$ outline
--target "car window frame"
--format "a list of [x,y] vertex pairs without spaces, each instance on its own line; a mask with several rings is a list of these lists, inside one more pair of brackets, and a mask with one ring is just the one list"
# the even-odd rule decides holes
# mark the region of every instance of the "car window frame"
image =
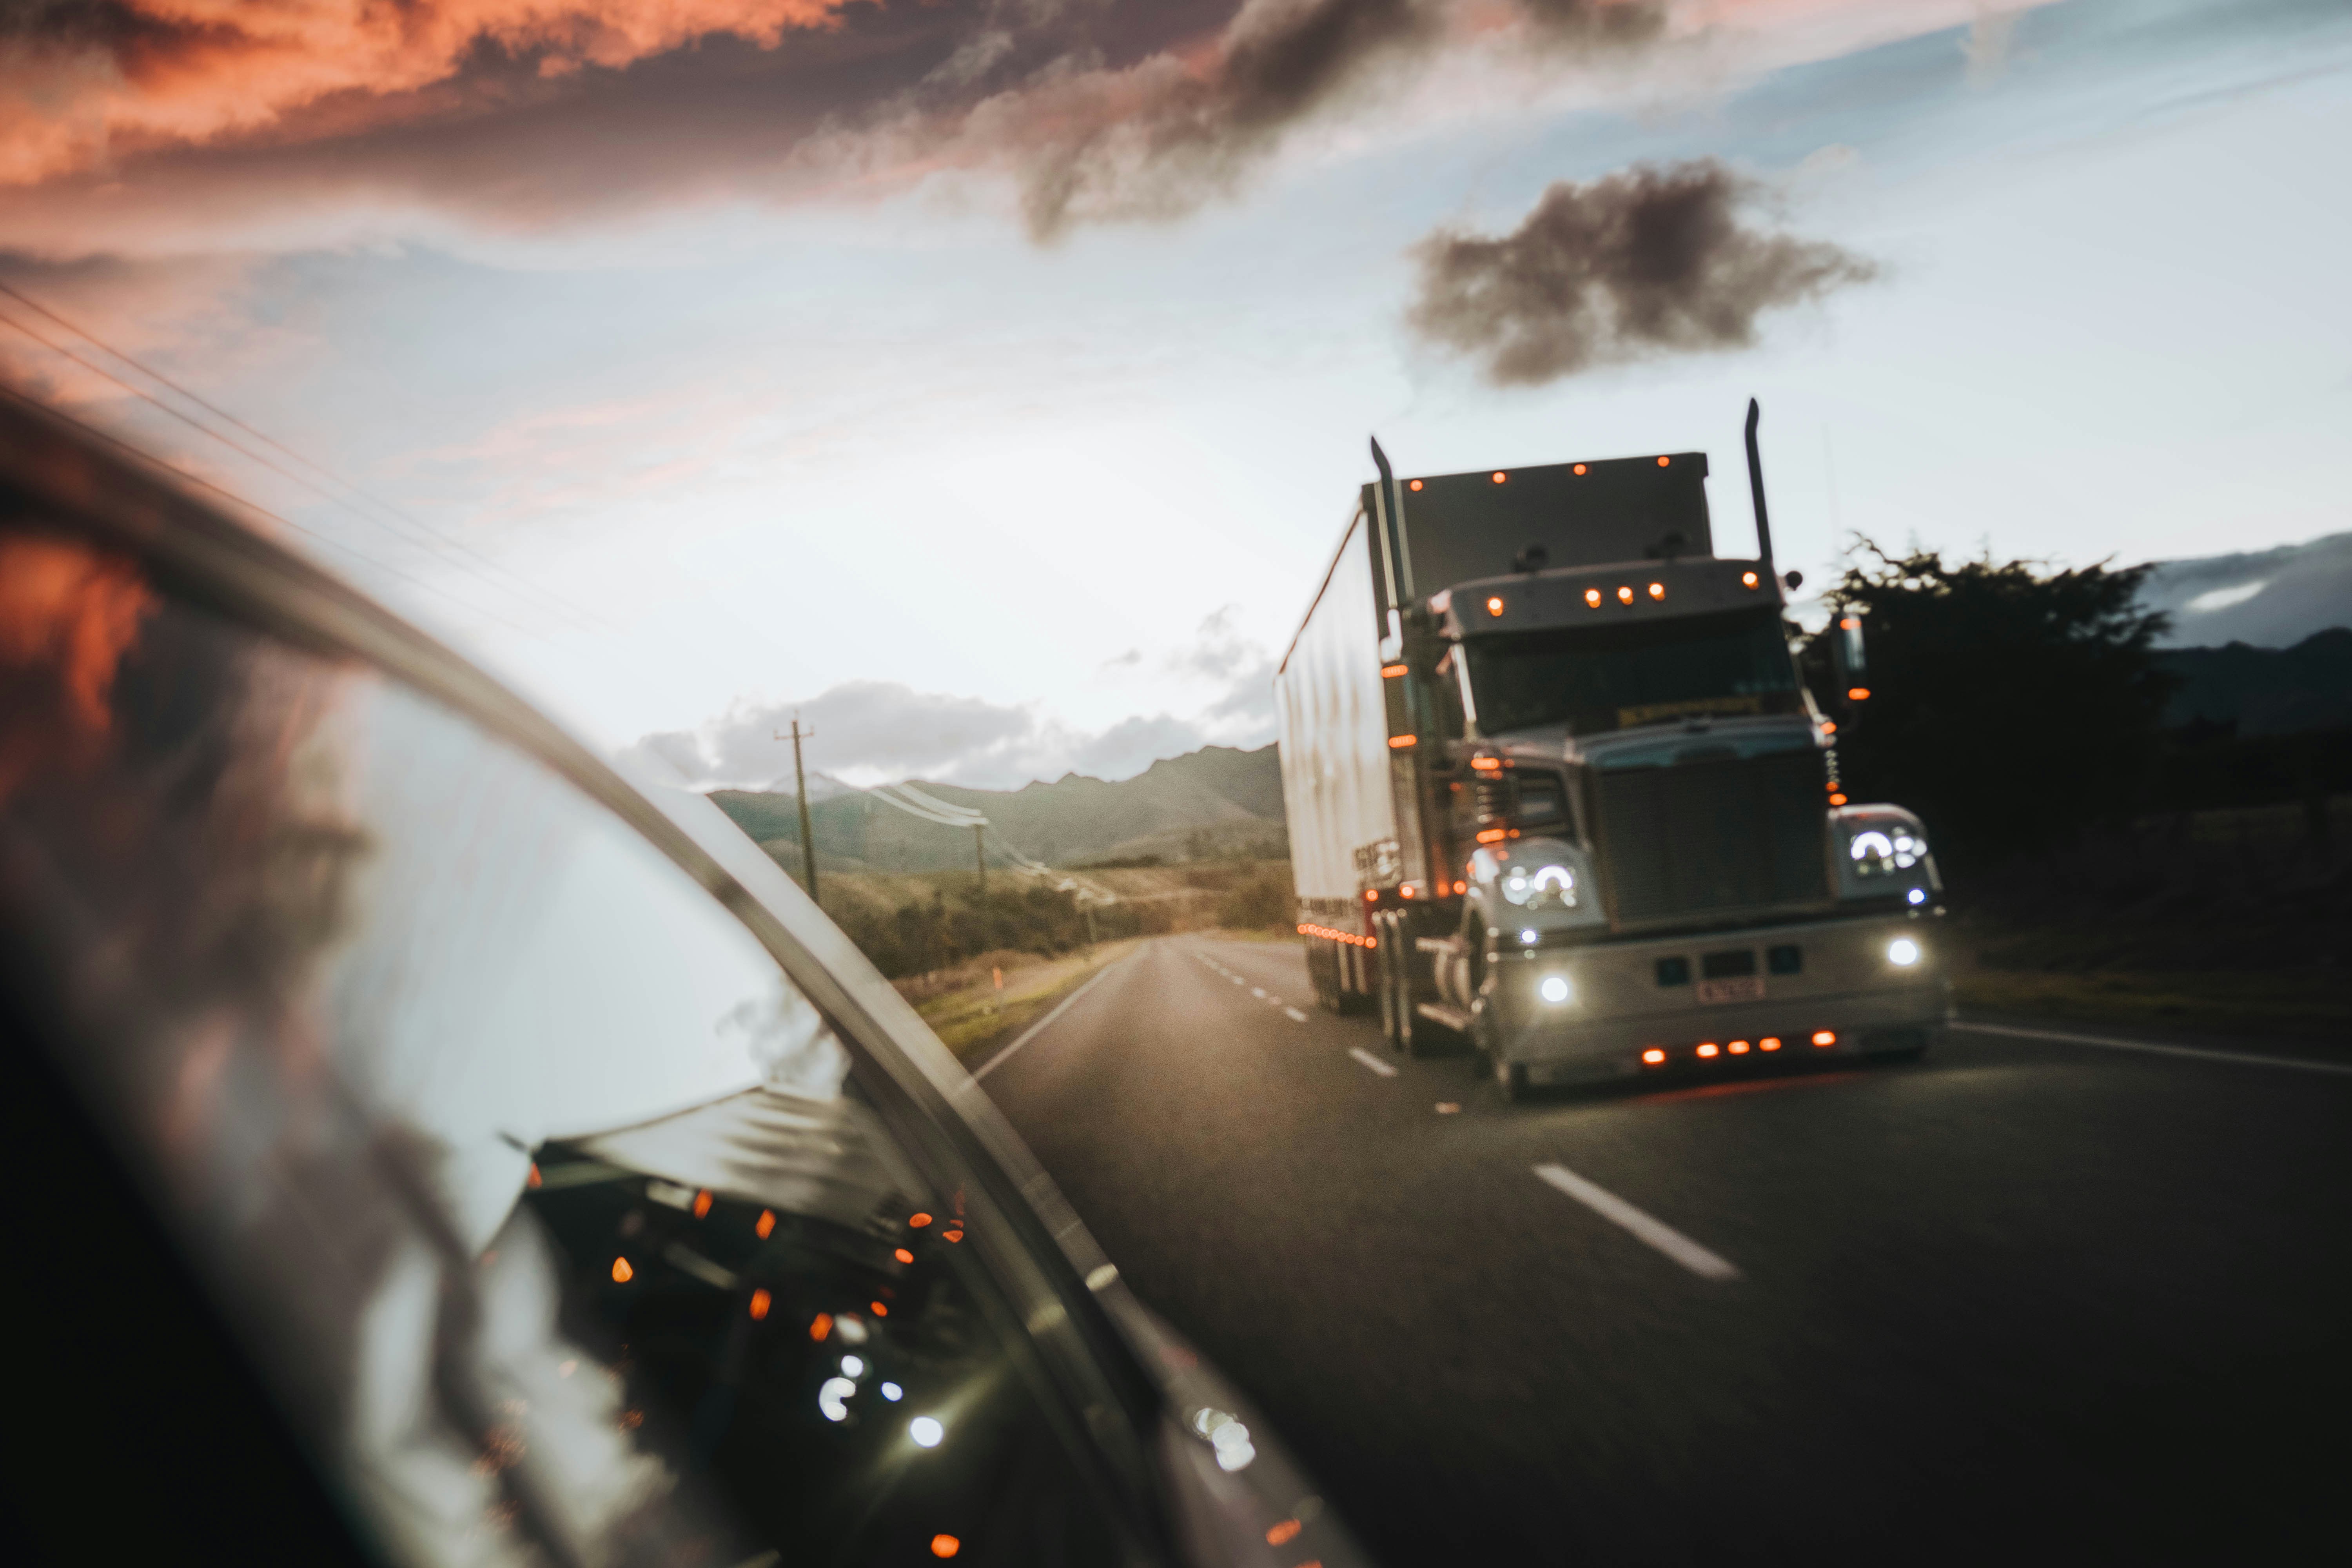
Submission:
[[851,1058],[851,1077],[917,1170],[939,1193],[963,1193],[968,1233],[1015,1321],[998,1325],[1007,1351],[1039,1394],[1045,1414],[1121,1530],[1146,1558],[1181,1557],[1157,1480],[1154,1433],[1170,1418],[1160,1384],[1095,1295],[1118,1274],[999,1111],[900,994],[782,869],[708,801],[683,788],[632,780],[579,739],[448,647],[324,570],[190,492],[189,480],[113,438],[0,386],[0,500],[32,524],[135,559],[159,591],[322,658],[361,666],[439,703],[581,790],[697,882],[750,931],[831,1027]]

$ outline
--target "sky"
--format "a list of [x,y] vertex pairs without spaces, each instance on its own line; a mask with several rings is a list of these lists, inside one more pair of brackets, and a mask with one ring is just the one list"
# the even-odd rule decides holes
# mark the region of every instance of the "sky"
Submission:
[[[1381,442],[1408,474],[1707,449],[1718,551],[1752,552],[1738,431],[1758,396],[1778,555],[1822,585],[1860,539],[2074,564],[2255,552],[2351,529],[2352,303],[2339,276],[2352,245],[2352,9],[2339,4],[1920,0],[604,0],[47,1],[0,23],[0,374],[266,511],[263,525],[482,662],[601,744],[730,785],[790,779],[789,721],[814,728],[809,766],[856,784],[910,776],[1002,788],[1073,770],[1116,779],[1195,747],[1272,739],[1268,683]],[[234,439],[239,453],[130,395],[119,380]]]

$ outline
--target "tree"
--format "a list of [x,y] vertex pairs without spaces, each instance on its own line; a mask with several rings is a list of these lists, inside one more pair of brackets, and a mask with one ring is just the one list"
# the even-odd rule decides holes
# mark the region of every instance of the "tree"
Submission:
[[[1920,813],[1946,865],[1977,869],[2073,843],[2091,824],[2130,816],[2141,800],[2158,744],[2161,718],[2175,680],[2155,666],[2150,648],[2168,623],[2136,602],[2146,567],[2112,570],[2103,564],[2050,574],[2025,561],[1947,563],[1937,551],[1893,556],[1867,539],[1858,542],[1869,559],[1851,566],[1825,597],[1837,611],[1860,613],[1866,632],[1869,700],[1848,710],[1837,700],[1822,704],[1842,721],[1837,738],[1841,776],[1854,801],[1895,801]],[[1826,636],[1810,638],[1801,663],[1817,696],[1833,700]]]

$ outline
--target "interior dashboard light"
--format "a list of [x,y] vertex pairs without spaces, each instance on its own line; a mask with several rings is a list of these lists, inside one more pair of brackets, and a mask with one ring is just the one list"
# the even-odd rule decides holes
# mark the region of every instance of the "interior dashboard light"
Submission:
[[1486,603],[1486,608],[1490,616],[1498,617],[1504,613],[1505,602],[1500,596],[1490,596]]
[[1646,588],[1650,597],[1654,600],[1662,600],[1665,593],[1664,584],[1659,582],[1651,582]]
[[1590,588],[1585,591],[1584,599],[1590,608],[1598,608],[1603,603],[1602,592],[1596,588]]
[[1741,580],[1743,585],[1750,589],[1757,589],[1759,585],[1759,576],[1754,570],[1743,573]]
[[1616,595],[1620,603],[1629,605],[1633,602],[1634,596],[1633,588],[1629,585],[1620,585],[1616,591]]
[[1896,966],[1908,967],[1916,963],[1922,955],[1918,943],[1907,937],[1897,937],[1887,945],[1887,959]]

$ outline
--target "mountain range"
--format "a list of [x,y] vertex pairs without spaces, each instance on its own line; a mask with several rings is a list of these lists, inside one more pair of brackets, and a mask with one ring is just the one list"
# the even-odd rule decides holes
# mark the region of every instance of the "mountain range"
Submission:
[[[1005,865],[1012,853],[1062,867],[1202,858],[1225,855],[1280,856],[1287,850],[1277,749],[1272,744],[1248,751],[1213,746],[1158,763],[1132,778],[1113,782],[1074,773],[1005,792],[911,780],[925,795],[986,816],[990,864]],[[811,818],[820,869],[910,871],[951,869],[973,865],[971,832],[918,817],[890,804],[887,796],[824,780],[840,793],[822,790],[811,780]],[[799,839],[796,802],[788,785],[780,792],[717,790],[709,797],[752,837],[796,866]]]

